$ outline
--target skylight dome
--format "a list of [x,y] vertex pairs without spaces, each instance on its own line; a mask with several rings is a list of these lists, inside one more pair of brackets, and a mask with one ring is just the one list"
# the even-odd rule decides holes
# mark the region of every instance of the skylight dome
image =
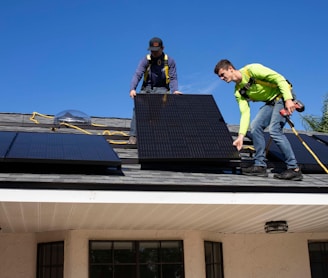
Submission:
[[83,112],[76,110],[64,110],[56,115],[54,119],[54,123],[55,125],[59,125],[61,123],[66,123],[80,125],[91,125],[91,120],[90,116],[89,116]]

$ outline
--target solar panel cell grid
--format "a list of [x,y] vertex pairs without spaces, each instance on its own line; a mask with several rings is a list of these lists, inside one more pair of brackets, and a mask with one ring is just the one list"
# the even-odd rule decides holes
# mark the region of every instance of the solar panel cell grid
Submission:
[[27,165],[35,163],[65,165],[90,165],[105,167],[115,167],[119,168],[121,165],[121,160],[108,143],[105,138],[101,136],[97,136],[77,134],[49,133],[21,132],[1,132],[0,137],[1,148],[0,146],[2,163],[10,162],[12,166],[24,163]]
[[115,152],[112,151],[110,146],[103,137],[86,135],[72,134],[48,133],[34,133],[22,132],[19,133],[6,157],[8,159],[35,160],[40,160],[44,162],[48,161],[59,160],[63,163],[77,162],[84,163],[119,163],[119,159]]
[[15,133],[17,132],[8,132],[4,131],[6,132],[0,132],[0,158],[1,160],[4,159],[11,146],[12,143],[17,134]]
[[159,95],[151,94],[149,95],[138,95],[135,99],[136,118],[137,122],[138,145],[139,161],[145,161],[150,160],[154,161],[169,160],[179,161],[188,160],[222,160],[239,159],[239,154],[232,145],[232,139],[221,114],[212,96],[208,95]]

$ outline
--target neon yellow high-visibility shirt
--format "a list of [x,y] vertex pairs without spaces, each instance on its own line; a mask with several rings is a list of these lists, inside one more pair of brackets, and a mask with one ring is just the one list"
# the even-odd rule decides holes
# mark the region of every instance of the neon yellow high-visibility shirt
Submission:
[[[245,135],[248,129],[250,122],[250,110],[249,101],[261,101],[265,102],[270,101],[281,95],[285,101],[293,98],[290,84],[286,81],[285,77],[273,70],[260,64],[249,64],[239,70],[242,75],[242,81],[235,86],[235,93],[234,93],[236,100],[238,103],[241,115],[240,119],[240,123],[239,134]],[[240,94],[239,90],[243,87],[249,82],[250,77],[255,78],[255,83],[247,91],[248,99]]]

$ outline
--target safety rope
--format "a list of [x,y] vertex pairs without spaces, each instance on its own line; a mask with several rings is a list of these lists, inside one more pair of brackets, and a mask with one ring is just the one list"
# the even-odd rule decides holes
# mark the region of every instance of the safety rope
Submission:
[[[64,126],[78,130],[86,134],[91,135],[92,135],[92,133],[86,130],[74,125],[68,123],[62,122],[59,123],[60,126]],[[57,129],[54,127],[51,129],[54,131]]]
[[[75,125],[64,122],[60,122],[59,125],[75,129],[89,135],[92,135],[93,133]],[[30,116],[30,120],[34,122],[36,124],[40,124],[40,123],[35,117],[37,116],[49,119],[53,119],[55,117],[43,114],[37,112],[33,112],[31,118]],[[98,135],[107,135],[111,136],[115,135],[130,136],[126,133],[121,131],[116,131],[104,130],[101,134],[99,133]],[[127,144],[129,143],[125,141],[121,141],[106,139],[106,141],[112,144]],[[91,126],[98,127],[106,127],[106,125],[91,123]],[[57,129],[56,127],[52,127],[52,131],[56,131]]]
[[[317,156],[306,143],[299,134],[296,130],[293,123],[290,119],[291,118],[287,117],[287,121],[291,128],[293,132],[301,142],[303,145],[309,152],[321,167],[328,175],[328,170],[325,166],[320,160]],[[272,142],[272,139],[271,136],[268,142],[265,151],[266,149],[266,154],[268,154],[270,146]]]
[[41,114],[37,112],[33,112],[31,118],[30,116],[30,120],[37,124],[39,124],[39,123],[35,118],[35,116],[38,116],[50,119],[54,118],[54,116],[52,116]]
[[289,124],[292,130],[299,140],[300,140],[303,145],[310,153],[313,157],[326,173],[327,174],[328,174],[328,170],[325,166],[316,155],[306,143],[301,137],[294,127],[294,125],[292,121],[287,116],[287,121]]

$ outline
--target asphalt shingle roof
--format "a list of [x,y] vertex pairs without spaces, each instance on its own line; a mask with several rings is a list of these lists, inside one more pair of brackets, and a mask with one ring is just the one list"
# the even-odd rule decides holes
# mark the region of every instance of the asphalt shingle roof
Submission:
[[[95,126],[87,126],[82,129],[91,134],[103,134],[106,129],[105,138],[110,141],[113,148],[122,161],[122,171],[124,175],[102,175],[58,173],[30,173],[0,172],[0,183],[2,188],[55,188],[66,189],[64,188],[127,190],[178,191],[225,191],[236,192],[240,191],[259,192],[263,191],[286,192],[328,192],[327,174],[304,174],[304,179],[300,182],[296,182],[276,180],[272,178],[273,173],[269,173],[269,178],[251,177],[241,175],[227,172],[221,173],[212,173],[154,170],[141,170],[138,161],[138,151],[136,147],[127,145],[129,126],[130,128],[130,119],[97,117],[92,117],[92,122]],[[31,120],[32,114],[6,113],[0,113],[0,131],[54,132],[69,133],[80,133],[84,131],[67,127],[61,127],[53,131],[53,117],[34,116]],[[228,126],[232,133],[236,131],[236,126]]]

